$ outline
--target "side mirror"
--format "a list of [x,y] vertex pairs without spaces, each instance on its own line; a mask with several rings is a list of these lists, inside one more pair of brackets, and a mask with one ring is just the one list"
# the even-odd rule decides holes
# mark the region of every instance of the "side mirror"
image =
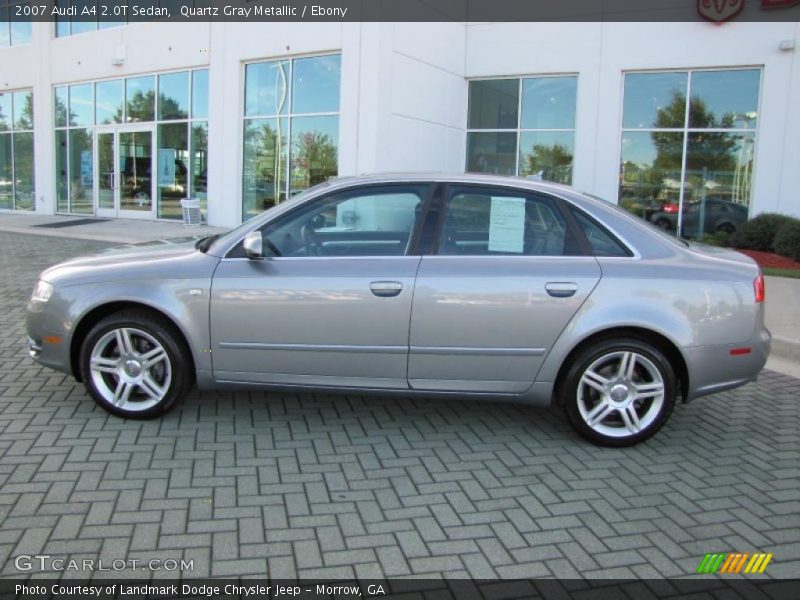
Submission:
[[247,234],[243,241],[243,249],[246,255],[250,259],[259,259],[264,257],[262,235],[260,231],[252,231]]

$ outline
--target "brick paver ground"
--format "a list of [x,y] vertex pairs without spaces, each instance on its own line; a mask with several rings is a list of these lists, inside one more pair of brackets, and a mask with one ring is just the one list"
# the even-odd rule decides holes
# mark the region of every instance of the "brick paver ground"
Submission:
[[[108,416],[72,379],[31,363],[24,345],[24,306],[37,272],[60,259],[104,247],[94,242],[0,233],[0,495],[0,574],[15,576],[13,556],[42,553],[65,559],[193,559],[194,571],[185,576],[362,577],[417,575],[488,578],[531,577],[667,577],[691,575],[704,553],[714,551],[762,551],[776,554],[766,574],[777,578],[800,575],[800,381],[766,371],[758,383],[679,407],[664,430],[647,444],[627,450],[599,449],[577,438],[559,413],[506,404],[263,393],[192,393],[188,401],[159,421],[131,422]],[[142,577],[175,575],[142,571],[127,574]]]

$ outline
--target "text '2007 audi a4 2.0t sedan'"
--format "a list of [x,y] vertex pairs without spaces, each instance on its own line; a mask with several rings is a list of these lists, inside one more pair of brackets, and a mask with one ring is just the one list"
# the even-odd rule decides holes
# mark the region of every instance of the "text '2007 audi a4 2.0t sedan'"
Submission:
[[754,381],[766,361],[771,336],[764,326],[764,280],[756,264],[741,254],[677,240],[610,204],[565,187],[522,179],[484,176],[403,175],[344,178],[321,184],[259,215],[228,234],[181,246],[130,247],[65,262],[42,272],[29,302],[27,320],[30,353],[40,363],[75,376],[103,408],[121,417],[155,417],[173,407],[196,381],[201,389],[249,387],[511,400],[539,406],[559,404],[578,433],[599,444],[627,446],[650,437],[664,424],[679,399],[687,400]]

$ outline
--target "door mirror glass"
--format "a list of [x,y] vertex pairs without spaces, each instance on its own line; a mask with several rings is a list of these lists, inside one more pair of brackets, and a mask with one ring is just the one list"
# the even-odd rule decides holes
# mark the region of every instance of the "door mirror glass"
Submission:
[[246,256],[250,259],[258,259],[264,257],[263,248],[262,235],[260,231],[252,231],[245,236],[243,243],[243,248]]

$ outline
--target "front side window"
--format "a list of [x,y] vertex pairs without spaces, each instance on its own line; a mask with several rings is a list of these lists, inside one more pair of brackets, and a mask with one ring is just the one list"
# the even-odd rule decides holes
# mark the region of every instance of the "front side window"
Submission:
[[721,232],[732,233],[747,219],[751,194],[761,69],[729,69],[721,70],[645,73],[627,73],[625,79],[621,148],[619,204],[624,208],[649,221],[663,230],[694,238]]
[[340,73],[340,55],[321,56],[246,64],[245,75],[242,219],[246,220],[281,202],[286,198],[326,180],[338,173]]
[[281,257],[340,257],[363,256],[401,256],[407,253],[413,231],[422,213],[422,203],[427,189],[427,185],[403,185],[399,186],[386,186],[336,193],[310,202],[262,228],[262,233],[265,246]]
[[572,182],[577,82],[577,76],[548,76],[526,78],[479,80],[469,81],[469,98],[466,171],[510,175],[533,176],[541,179],[568,184]]
[[557,256],[580,254],[575,240],[553,199],[543,196],[499,189],[458,188],[450,190],[438,246],[438,255],[502,255]]
[[29,90],[0,92],[0,209],[34,210],[34,186],[33,93]]

